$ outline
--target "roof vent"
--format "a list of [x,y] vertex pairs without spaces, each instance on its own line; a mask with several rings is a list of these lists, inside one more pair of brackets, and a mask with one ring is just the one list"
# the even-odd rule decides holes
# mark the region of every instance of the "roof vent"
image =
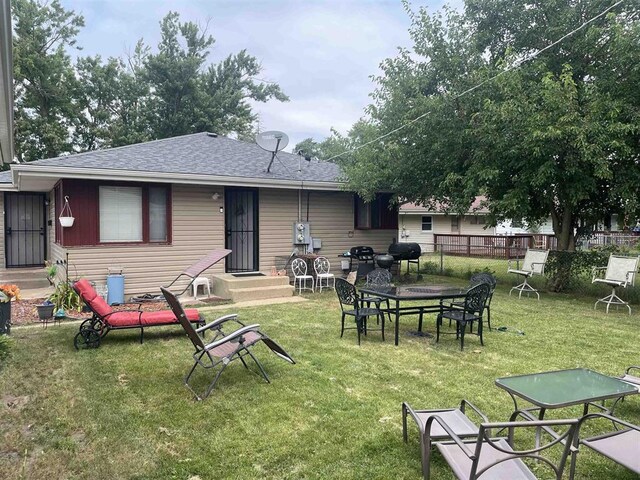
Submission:
[[213,132],[207,132],[207,136],[209,137],[216,138],[218,137],[218,134]]

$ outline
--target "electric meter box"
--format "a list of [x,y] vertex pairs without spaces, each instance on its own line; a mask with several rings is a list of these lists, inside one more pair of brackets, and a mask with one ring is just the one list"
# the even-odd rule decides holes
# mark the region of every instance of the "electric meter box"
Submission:
[[308,245],[311,243],[310,224],[303,222],[295,222],[293,225],[293,245]]

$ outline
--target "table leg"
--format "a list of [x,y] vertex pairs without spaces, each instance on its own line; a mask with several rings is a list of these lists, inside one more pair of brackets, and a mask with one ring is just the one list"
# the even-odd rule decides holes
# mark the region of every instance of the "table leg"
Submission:
[[399,340],[399,321],[400,315],[399,304],[399,300],[396,300],[395,303],[395,346],[398,346]]
[[421,308],[420,308],[419,319],[418,328],[418,332],[422,333],[423,317],[424,310]]
[[[541,443],[541,437],[542,427],[537,427],[536,430],[536,442],[535,444],[536,448],[539,448]],[[541,422],[544,418],[544,417],[546,410],[545,408],[540,408],[538,418]]]

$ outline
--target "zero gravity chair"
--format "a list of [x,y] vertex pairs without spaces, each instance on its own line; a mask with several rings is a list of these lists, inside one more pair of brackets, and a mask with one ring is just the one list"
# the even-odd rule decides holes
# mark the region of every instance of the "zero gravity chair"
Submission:
[[[240,360],[247,370],[248,368],[245,358],[250,357],[258,367],[261,375],[269,383],[269,379],[264,369],[251,350],[253,346],[261,341],[276,355],[291,364],[296,363],[283,348],[265,334],[259,330],[259,324],[245,325],[237,319],[237,315],[233,314],[221,317],[202,327],[195,329],[192,325],[175,295],[165,288],[161,287],[162,292],[173,312],[180,322],[195,348],[195,353],[193,354],[194,364],[184,380],[185,386],[200,400],[207,398],[214,388],[222,373],[228,365],[235,360]],[[217,370],[213,379],[202,397],[195,392],[189,383],[190,378],[198,366],[208,369]],[[231,320],[241,326],[233,332],[225,333],[222,328]],[[214,332],[214,338],[206,343],[204,339],[204,334],[209,331]]]

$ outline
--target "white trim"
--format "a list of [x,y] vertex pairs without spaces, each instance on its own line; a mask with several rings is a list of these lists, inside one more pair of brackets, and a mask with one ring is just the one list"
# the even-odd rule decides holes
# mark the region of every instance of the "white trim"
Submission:
[[[67,178],[144,182],[205,185],[228,186],[239,186],[290,189],[306,189],[336,191],[342,191],[345,184],[338,182],[326,182],[243,177],[157,172],[152,172],[121,170],[85,168],[76,168],[21,164],[12,166],[13,186],[12,190],[20,190],[21,177],[50,178],[54,179]],[[7,190],[1,186],[0,190]]]

